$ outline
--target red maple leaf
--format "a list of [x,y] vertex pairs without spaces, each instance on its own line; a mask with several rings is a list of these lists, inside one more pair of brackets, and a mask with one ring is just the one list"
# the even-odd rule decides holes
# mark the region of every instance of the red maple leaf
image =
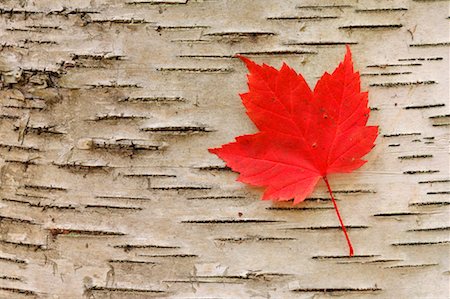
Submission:
[[335,201],[327,176],[333,173],[348,173],[362,166],[366,161],[362,159],[374,146],[374,142],[378,134],[378,126],[366,126],[370,111],[368,107],[368,93],[360,90],[360,74],[354,71],[350,49],[347,45],[347,52],[344,59],[332,74],[325,72],[312,91],[302,76],[285,64],[278,70],[265,64],[259,65],[247,58],[238,56],[249,68],[248,83],[249,91],[240,95],[249,117],[260,131],[256,134],[239,136],[236,141],[208,151],[222,158],[232,170],[241,173],[237,180],[252,185],[266,187],[262,200],[286,201],[294,198],[294,204],[302,202],[313,190],[319,180],[324,179],[350,250],[350,256],[353,256],[353,249]]

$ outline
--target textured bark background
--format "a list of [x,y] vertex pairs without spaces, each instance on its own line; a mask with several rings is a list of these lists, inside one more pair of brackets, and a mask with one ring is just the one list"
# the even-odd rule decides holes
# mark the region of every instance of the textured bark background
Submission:
[[[449,112],[449,5],[448,1],[402,0],[363,1],[189,0],[95,0],[57,1],[0,0],[0,196],[0,298],[322,298],[330,296],[349,298],[449,298],[449,158],[448,154]],[[323,182],[308,200],[297,206],[259,201],[262,191],[234,181],[237,177],[206,149],[231,141],[235,135],[256,132],[237,96],[246,90],[245,66],[232,56],[240,52],[253,59],[280,67],[283,60],[304,74],[311,85],[325,71],[331,71],[343,57],[346,43],[351,45],[357,69],[361,71],[364,88],[370,90],[371,124],[379,124],[381,133],[365,167],[349,175],[337,175],[330,178],[357,254],[349,259],[345,240]]]

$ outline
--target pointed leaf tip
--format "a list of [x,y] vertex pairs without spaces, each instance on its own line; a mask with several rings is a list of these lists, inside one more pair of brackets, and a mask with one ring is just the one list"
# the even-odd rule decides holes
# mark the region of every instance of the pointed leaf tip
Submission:
[[209,148],[208,151],[209,152],[213,154],[216,154],[217,156],[217,154],[220,149],[221,148]]
[[352,53],[349,45],[347,43],[346,45],[346,52],[344,60],[344,63],[347,62],[351,64],[352,64]]
[[348,54],[349,52],[351,55],[351,50],[349,44],[344,45],[346,46],[346,50]]
[[248,58],[240,54],[236,54],[234,57],[238,58],[247,65],[248,68],[249,66],[250,65],[255,65],[255,63]]

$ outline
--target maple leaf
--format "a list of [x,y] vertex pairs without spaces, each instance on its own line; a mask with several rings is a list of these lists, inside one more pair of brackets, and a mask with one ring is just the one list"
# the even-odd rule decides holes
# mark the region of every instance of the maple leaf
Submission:
[[333,173],[348,173],[362,166],[366,161],[361,158],[373,148],[378,132],[378,126],[366,126],[370,111],[368,104],[368,93],[360,90],[360,74],[354,71],[350,49],[347,45],[347,52],[343,62],[330,74],[326,72],[318,81],[313,91],[309,87],[303,77],[285,64],[278,70],[265,64],[259,65],[245,57],[239,56],[249,69],[248,80],[249,91],[240,95],[249,117],[260,131],[256,134],[239,136],[236,141],[208,151],[222,158],[232,170],[240,173],[238,181],[266,188],[262,200],[284,201],[294,199],[294,204],[302,202],[312,191],[320,179],[324,179],[350,250],[350,256],[353,256],[353,249],[326,175]]

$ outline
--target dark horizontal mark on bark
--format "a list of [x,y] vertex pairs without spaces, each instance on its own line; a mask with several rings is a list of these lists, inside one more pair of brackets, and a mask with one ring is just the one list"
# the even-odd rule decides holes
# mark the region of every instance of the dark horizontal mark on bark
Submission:
[[372,216],[377,217],[395,217],[406,216],[410,216],[423,215],[423,213],[415,212],[389,212],[387,213],[381,213],[375,214]]
[[427,58],[408,58],[398,59],[398,61],[438,61],[443,60],[443,57],[429,57]]
[[395,87],[408,86],[427,85],[437,84],[437,82],[432,80],[428,80],[430,81],[425,81],[405,82],[391,82],[379,83],[375,83],[369,84],[369,86],[376,87]]
[[0,144],[0,148],[3,148],[9,150],[7,151],[16,150],[20,150],[30,152],[39,152],[40,150],[39,148],[32,146],[19,145],[5,144]]
[[429,119],[436,119],[445,118],[449,118],[450,116],[450,114],[444,114],[440,115],[430,116]]
[[404,260],[398,259],[375,259],[377,260],[367,261],[361,262],[364,264],[371,264],[384,263],[397,262],[401,262]]
[[61,163],[52,162],[52,166],[53,164],[59,168],[77,170],[83,171],[102,170],[108,170],[112,168],[114,168],[113,167],[106,165],[99,165],[95,164],[89,165],[91,164],[85,164],[81,162],[77,162]]
[[433,180],[421,181],[417,182],[420,184],[435,183],[449,183],[450,181],[450,179],[439,179],[437,180]]
[[314,10],[319,9],[319,10],[324,9],[336,9],[349,8],[354,7],[351,5],[299,5],[295,7],[297,8],[295,9],[310,9]]
[[[50,77],[50,76],[54,78],[60,78],[63,72],[59,70],[52,70],[44,68],[28,68],[24,67],[26,68],[21,68],[23,72],[27,75],[33,76],[34,75],[46,75]],[[45,101],[43,98],[31,96],[26,97],[27,100],[34,101],[38,100]]]
[[394,67],[398,67],[409,66],[407,67],[414,66],[422,66],[422,64],[420,63],[398,63],[396,64],[377,64],[367,65],[367,68],[381,68]]
[[[80,61],[76,61],[75,63],[63,61],[62,60],[61,64],[64,69],[74,68],[83,69],[108,69],[106,68],[110,69],[112,68],[108,65],[102,62],[94,63],[86,61],[87,62]],[[82,89],[80,88],[66,88],[75,90],[78,89]]]
[[177,175],[168,174],[150,173],[136,173],[134,174],[125,174],[122,176],[127,177],[152,177],[169,178],[175,178],[176,176]]
[[196,258],[199,256],[195,254],[138,254],[138,256],[156,258]]
[[406,72],[394,72],[376,73],[362,73],[359,75],[364,76],[391,76],[402,75],[411,74],[413,73],[408,71]]
[[36,204],[24,201],[15,200],[15,202],[25,204],[29,206],[29,207],[38,208],[42,208],[43,211],[51,209],[60,210],[75,210],[76,208],[75,206],[69,205],[58,205],[48,204],[36,203]]
[[439,245],[446,245],[450,244],[450,241],[425,241],[421,242],[407,242],[393,243],[390,245],[395,246],[420,246]]
[[404,260],[388,259],[382,259],[369,261],[365,261],[356,259],[351,259],[353,260],[343,261],[337,261],[336,264],[373,264],[377,264],[391,262],[401,262]]
[[11,115],[5,114],[1,114],[0,117],[0,119],[8,119],[15,120],[21,118],[17,115]]
[[418,202],[410,203],[409,206],[445,206],[450,205],[450,202],[444,201],[433,201],[429,202]]
[[56,10],[50,11],[50,14],[72,15],[76,15],[81,14],[81,15],[88,14],[99,14],[100,12],[101,11],[85,9],[79,8],[71,9],[64,7],[59,10]]
[[256,32],[217,32],[207,33],[203,35],[205,36],[222,37],[237,38],[241,38],[239,37],[245,38],[249,37],[249,38],[253,37],[264,36],[273,36],[277,34],[273,32],[260,32],[254,31]]
[[214,279],[227,281],[232,280],[256,280],[261,279],[265,281],[272,279],[270,278],[282,277],[293,276],[290,274],[273,272],[259,273],[252,272],[248,272],[242,275],[200,275],[194,276],[191,278],[196,279]]
[[6,287],[0,286],[0,291],[10,292],[12,293],[19,294],[27,296],[37,296],[37,293],[34,291],[26,289],[18,288]]
[[0,14],[8,14],[6,15],[21,14],[29,15],[38,14],[43,14],[46,12],[40,11],[35,11],[23,9],[9,8],[0,8]]
[[210,28],[210,26],[200,25],[187,25],[185,26],[155,26],[155,30],[158,32],[172,30],[174,31],[179,30],[195,30],[202,29],[202,30]]
[[[304,201],[309,202],[327,202],[331,201],[331,199],[326,197],[309,197],[304,200]],[[340,199],[335,199],[338,200]]]
[[207,166],[195,167],[198,169],[204,171],[232,171],[231,168],[230,168],[226,166],[210,165],[212,166]]
[[202,224],[232,224],[251,223],[276,223],[283,222],[285,221],[275,220],[254,219],[213,219],[209,220],[187,220],[181,221],[181,223]]
[[4,105],[1,107],[8,108],[16,109],[33,110],[37,110],[41,111],[45,109],[47,107],[33,106],[27,106],[21,105],[23,106],[18,105],[14,105],[10,104],[12,105]]
[[349,30],[364,30],[383,29],[397,29],[403,27],[403,25],[401,24],[372,24],[368,25],[349,25],[337,27],[340,29]]
[[43,25],[28,25],[25,27],[34,29],[53,30],[61,30],[63,29],[59,26]]
[[140,128],[141,131],[151,132],[172,133],[205,133],[215,131],[211,129],[204,126],[162,126],[160,127],[148,127]]
[[89,10],[77,8],[73,9],[68,9],[70,8],[63,7],[62,9],[58,10],[43,11],[31,10],[24,9],[10,8],[0,8],[0,14],[12,15],[17,14],[23,14],[25,17],[31,15],[62,15],[60,16],[75,15],[96,14],[100,13],[99,11]]
[[234,69],[232,68],[171,68],[167,67],[169,68],[157,68],[157,71],[166,72],[173,72],[192,73],[230,73],[234,71]]
[[440,264],[411,264],[409,265],[396,265],[383,267],[386,269],[407,268],[418,268],[427,267],[436,266]]
[[195,278],[191,278],[191,280],[181,280],[183,279],[177,280],[163,280],[163,282],[168,283],[177,283],[196,284],[201,284],[199,283],[205,284],[203,283],[210,284],[243,284],[243,282],[242,281],[226,280],[222,279],[214,280],[199,279]]
[[420,136],[421,134],[422,133],[413,132],[411,133],[399,133],[387,134],[383,134],[382,137],[389,138],[394,137],[411,136]]
[[143,261],[127,260],[112,259],[108,260],[109,263],[113,263],[128,264],[145,264],[154,265],[158,264],[156,262],[148,261]]
[[439,227],[425,228],[421,228],[406,230],[409,232],[420,232],[437,231],[446,231],[450,230],[450,227],[448,226],[446,227]]
[[[32,220],[25,219],[21,218],[6,216],[0,215],[0,223],[4,221],[9,222],[21,223],[26,224],[27,224],[35,225],[39,223],[37,223]],[[2,198],[3,201],[11,201],[5,198]]]
[[340,194],[374,194],[377,192],[374,190],[356,189],[354,190],[333,190],[333,193]]
[[289,41],[283,44],[288,45],[293,45],[312,46],[328,46],[347,45],[354,45],[359,43],[357,42],[341,42],[327,41],[309,42],[293,41]]
[[18,281],[23,281],[23,279],[19,277],[18,277],[3,275],[4,276],[0,276],[0,279],[3,280]]
[[[26,126],[24,132],[27,133],[31,133],[39,135],[44,135],[42,134],[51,135],[63,135],[67,133],[56,130],[55,129],[56,126],[52,125],[47,125],[49,126]],[[22,129],[20,126],[14,125],[14,131],[18,131]]]
[[381,290],[383,289],[374,287],[375,288],[301,288],[293,289],[290,291],[295,292],[312,292],[331,293],[347,293],[376,292],[383,291]]
[[214,42],[213,40],[207,39],[172,39],[171,42],[183,43],[192,44],[209,44]]
[[237,53],[237,54],[242,55],[256,56],[260,56],[283,55],[293,55],[312,54],[316,54],[318,53],[314,51],[302,50],[268,50],[264,51],[250,51]]
[[19,246],[35,250],[46,250],[47,248],[48,247],[44,244],[39,244],[23,242],[19,242],[3,240],[0,240],[0,244],[3,244],[15,246]]
[[411,155],[399,156],[398,159],[405,160],[416,159],[431,158],[434,156],[430,154],[423,154],[421,155]]
[[55,41],[49,40],[36,40],[28,39],[19,40],[19,41],[26,45],[27,44],[47,45],[58,45],[59,43]]
[[0,256],[0,262],[9,262],[19,264],[27,264],[29,263],[25,260],[17,258],[5,257]]
[[[310,227],[297,227],[287,228],[284,230],[340,230],[342,229],[341,226],[312,226]],[[368,226],[364,226],[350,225],[346,225],[346,228],[349,229],[366,229],[370,227]]]
[[126,5],[179,5],[188,4],[188,1],[190,0],[184,0],[180,1],[135,1],[125,2]]
[[127,19],[117,19],[114,18],[110,19],[101,19],[89,20],[85,20],[86,24],[92,23],[103,24],[107,23],[114,24],[122,24],[131,25],[150,24],[154,24],[154,22],[151,22],[144,19],[133,19],[135,18]]
[[343,259],[344,260],[348,260],[356,258],[371,258],[380,256],[378,255],[355,255],[351,257],[350,257],[347,255],[320,255],[316,256],[313,256],[312,259],[323,260],[339,260]]
[[288,241],[297,240],[297,238],[287,237],[267,237],[257,236],[253,236],[251,237],[245,237],[225,238],[218,238],[214,239],[214,240],[222,242],[239,243],[248,242],[263,241],[270,241],[268,242],[275,241]]
[[234,58],[234,55],[221,55],[197,54],[183,54],[181,55],[177,55],[177,57],[182,58],[190,58],[207,59],[229,59]]
[[429,195],[435,195],[446,194],[450,194],[450,191],[431,191],[426,193]]
[[438,173],[441,171],[437,170],[411,170],[407,171],[404,171],[403,174],[407,174],[411,175],[418,174],[427,174]]
[[245,199],[245,196],[233,195],[226,195],[222,196],[201,196],[191,197],[187,197],[187,200],[216,200],[227,199]]
[[56,191],[67,192],[67,188],[55,186],[49,185],[51,186],[41,185],[36,185],[26,184],[22,186],[26,189],[37,190],[52,191]]
[[165,145],[163,144],[147,144],[140,140],[122,139],[118,140],[96,139],[91,139],[91,148],[99,150],[106,150],[129,151],[141,151],[146,150],[155,151],[164,149]]
[[123,236],[127,234],[120,232],[109,231],[99,230],[81,230],[77,229],[61,228],[51,228],[47,229],[51,235],[55,237],[59,235],[74,235],[95,236]]
[[151,198],[145,197],[127,196],[107,196],[97,195],[99,196],[95,196],[95,198],[103,199],[107,199],[118,200],[116,199],[123,200],[151,200]]
[[62,30],[62,28],[58,26],[52,26],[34,25],[28,25],[24,27],[26,28],[22,28],[14,27],[6,28],[7,31],[13,31],[32,32],[40,32],[52,30]]
[[269,210],[282,211],[299,211],[318,210],[332,210],[335,208],[331,207],[302,207],[298,208],[290,207],[268,207],[265,209]]
[[0,50],[7,49],[12,49],[16,48],[23,49],[29,49],[29,48],[23,45],[17,44],[4,43],[0,43]]
[[104,60],[124,60],[126,57],[122,55],[111,55],[107,53],[103,54],[76,54],[74,53],[70,55],[73,61],[74,60],[95,60],[99,61]]
[[281,16],[277,17],[267,17],[267,20],[276,20],[283,21],[287,20],[300,21],[318,21],[328,19],[337,19],[340,17],[338,16]]
[[88,119],[87,121],[91,121],[118,120],[132,120],[134,119],[139,120],[149,118],[145,116],[135,115],[115,114],[103,114],[101,115],[97,115],[93,118],[92,119]]
[[205,186],[161,186],[159,187],[151,187],[148,189],[155,190],[173,190],[177,191],[186,190],[211,190],[212,188],[213,187]]
[[438,43],[423,43],[411,44],[408,46],[413,47],[438,47],[445,46],[443,47],[450,46],[450,42],[440,42]]
[[86,293],[91,292],[99,291],[100,292],[122,293],[156,293],[161,294],[166,292],[162,290],[145,289],[133,288],[118,288],[108,287],[92,286],[94,287],[90,287],[85,290]]
[[[42,210],[52,209],[63,210],[75,210],[76,208],[75,206],[71,205],[61,205],[49,204],[45,204],[40,202],[36,203],[29,202],[29,201],[14,199],[3,198],[2,200],[26,205],[33,208],[42,208]],[[28,196],[31,197],[33,196]]]
[[394,7],[390,8],[381,8],[363,9],[355,9],[355,12],[362,13],[374,13],[393,12],[402,11],[406,11],[409,9],[402,7]]
[[126,97],[119,100],[119,102],[144,102],[144,103],[148,102],[163,103],[182,102],[186,102],[186,99],[182,97],[166,97],[160,96],[162,97]]
[[37,185],[25,184],[23,187],[26,189],[32,190],[47,191],[54,191],[67,192],[68,190],[67,188],[55,186],[49,185],[51,186],[43,185]]
[[113,83],[111,84],[91,84],[85,85],[89,88],[94,89],[113,88],[143,88],[140,85],[131,83],[130,84],[122,83],[124,84]]
[[440,123],[436,124],[432,124],[433,127],[439,127],[450,126],[450,123]]
[[135,249],[179,249],[182,247],[176,246],[156,245],[136,244],[126,244],[122,245],[115,245],[112,247],[122,249],[126,252],[128,252]]
[[400,144],[389,144],[388,147],[396,147],[400,146]]
[[22,28],[14,27],[13,27],[6,28],[6,31],[10,31],[27,32],[36,32],[37,30],[30,28]]
[[443,107],[446,105],[443,103],[438,103],[440,104],[436,104],[420,105],[413,105],[404,107],[404,109],[408,110],[413,109],[425,109],[432,108]]
[[86,209],[97,209],[116,210],[141,210],[144,208],[132,206],[118,206],[106,205],[94,204],[90,204],[85,206]]

